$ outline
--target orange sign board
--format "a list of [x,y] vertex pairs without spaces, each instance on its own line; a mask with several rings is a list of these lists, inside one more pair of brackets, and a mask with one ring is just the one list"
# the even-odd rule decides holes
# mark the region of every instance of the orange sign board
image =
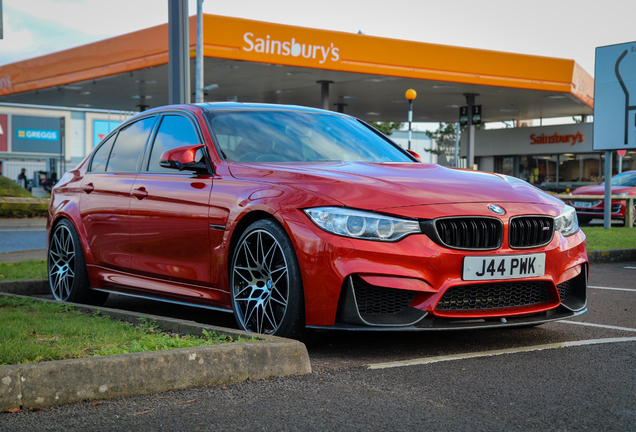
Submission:
[[[313,29],[210,15],[204,15],[204,43],[206,56],[265,63],[412,78],[553,91],[569,92],[576,86],[572,81],[576,63],[572,60],[560,59],[399,40],[364,35]],[[585,72],[579,68],[580,80],[585,81]],[[591,85],[593,80],[588,75]]]
[[[570,93],[587,105],[593,107],[593,79],[572,60],[527,55],[400,40],[365,35],[321,30],[205,14],[204,19],[204,55],[210,57],[320,69],[419,79]],[[11,94],[113,75],[168,63],[168,26],[166,24],[56,53],[0,67],[0,95]],[[193,15],[190,19],[190,46],[194,51],[196,38],[196,19]]]

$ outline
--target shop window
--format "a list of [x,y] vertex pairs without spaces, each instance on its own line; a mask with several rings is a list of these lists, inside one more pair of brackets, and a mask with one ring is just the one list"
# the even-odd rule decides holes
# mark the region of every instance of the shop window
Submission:
[[506,175],[514,176],[514,157],[496,157],[495,160],[495,172]]
[[601,161],[598,154],[565,154],[560,156],[560,171],[559,182],[567,187],[574,188],[585,185],[598,184],[601,180]]

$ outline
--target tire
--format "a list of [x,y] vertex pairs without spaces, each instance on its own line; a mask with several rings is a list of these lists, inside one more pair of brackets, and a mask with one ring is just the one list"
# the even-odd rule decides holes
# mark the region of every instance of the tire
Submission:
[[51,235],[48,252],[48,276],[51,293],[56,301],[73,302],[100,306],[107,300],[108,293],[91,290],[81,243],[73,225],[68,219],[62,219],[55,227]]
[[229,270],[232,301],[235,318],[240,328],[245,331],[299,339],[304,331],[305,321],[303,288],[298,261],[291,242],[285,231],[275,220],[263,219],[251,224],[241,236],[234,251]]

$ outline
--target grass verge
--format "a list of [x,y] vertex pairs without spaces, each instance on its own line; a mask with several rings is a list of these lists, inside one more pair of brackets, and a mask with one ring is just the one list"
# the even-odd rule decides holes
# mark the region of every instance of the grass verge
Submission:
[[0,361],[0,365],[27,363],[139,352],[220,344],[235,341],[226,336],[220,336],[204,331],[204,336],[200,337],[163,332],[152,320],[142,319],[136,326],[97,314],[87,315],[66,304],[42,302],[35,299],[0,296]]
[[47,264],[46,260],[30,260],[20,262],[0,263],[0,281],[31,279],[47,279]]
[[636,248],[636,228],[614,227],[606,231],[602,226],[596,226],[592,227],[581,227],[587,238],[587,250],[602,250],[617,249]]

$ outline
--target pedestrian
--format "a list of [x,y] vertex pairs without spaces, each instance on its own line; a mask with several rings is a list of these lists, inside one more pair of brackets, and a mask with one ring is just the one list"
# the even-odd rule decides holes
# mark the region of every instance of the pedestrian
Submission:
[[18,184],[20,184],[23,188],[27,189],[28,179],[27,181],[26,170],[25,168],[22,168],[17,180],[18,180]]

